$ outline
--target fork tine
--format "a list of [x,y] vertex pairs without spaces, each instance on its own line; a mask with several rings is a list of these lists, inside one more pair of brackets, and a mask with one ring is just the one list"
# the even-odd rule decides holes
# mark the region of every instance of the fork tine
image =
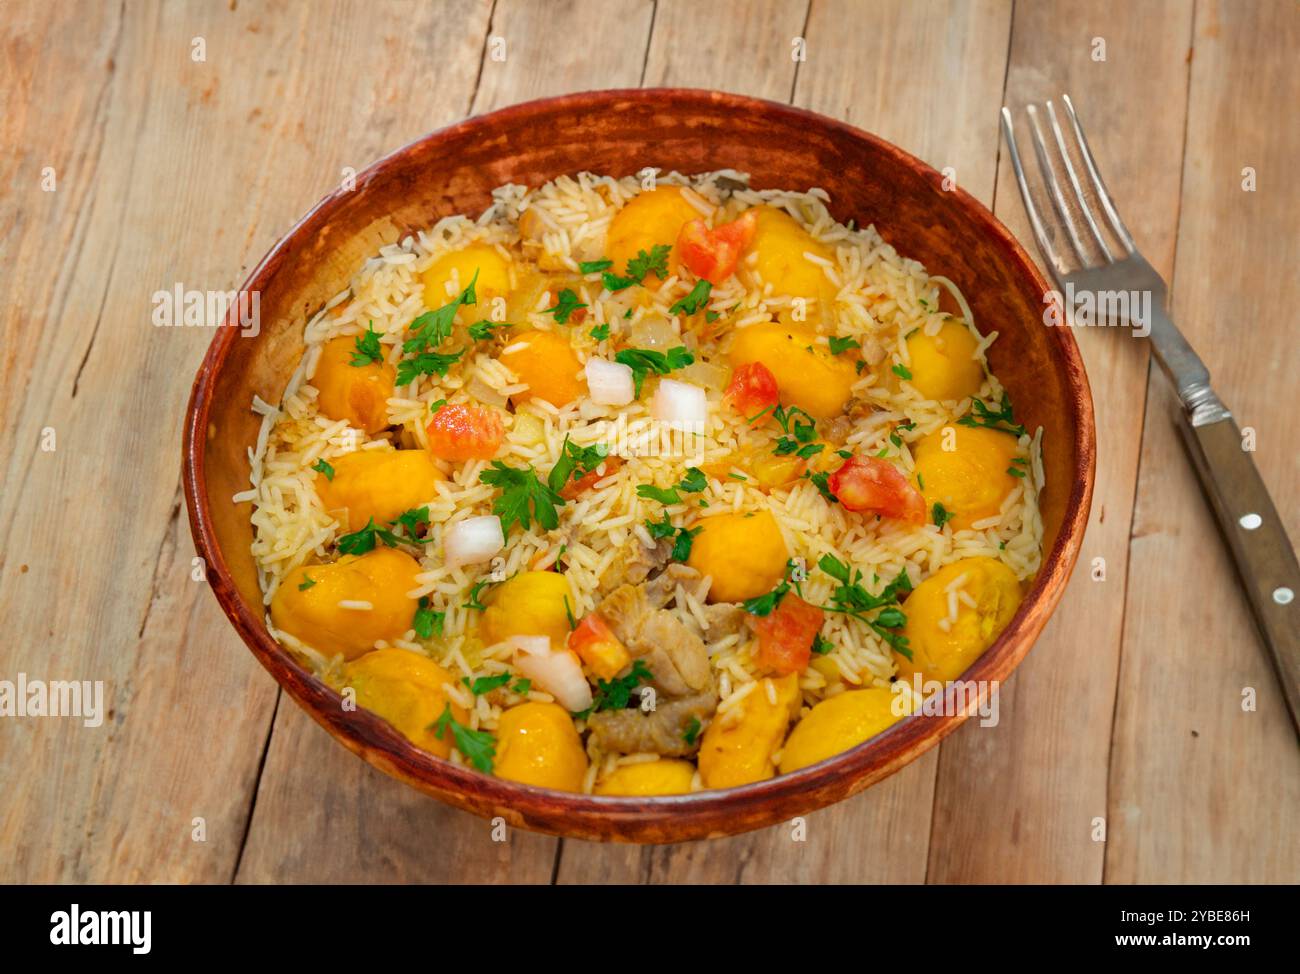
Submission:
[[1091,209],[1084,194],[1069,153],[1067,149],[1052,101],[1048,100],[1046,104],[1051,129],[1069,181],[1074,191],[1076,202],[1089,228],[1096,243],[1102,252],[1107,262],[1113,262],[1114,258],[1106,241],[1099,229]]
[[1112,229],[1124,245],[1129,255],[1137,251],[1131,235],[1121,219],[1102,180],[1101,176],[1096,166],[1085,135],[1072,102],[1068,95],[1063,95],[1063,101],[1072,126],[1081,156],[1087,169],[1093,186],[1109,220]]
[[1004,105],[1001,111],[1001,117],[1004,139],[1007,144],[1016,181],[1040,251],[1047,261],[1059,285],[1063,277],[1069,273],[1069,269],[1052,245],[1029,188],[1018,150],[1011,113]]
[[1026,109],[1030,119],[1035,153],[1054,208],[1065,229],[1080,265],[1087,266],[1089,261],[1087,252],[1080,237],[1063,195],[1053,167],[1048,156],[1046,145],[1038,119],[1037,107],[1031,103]]

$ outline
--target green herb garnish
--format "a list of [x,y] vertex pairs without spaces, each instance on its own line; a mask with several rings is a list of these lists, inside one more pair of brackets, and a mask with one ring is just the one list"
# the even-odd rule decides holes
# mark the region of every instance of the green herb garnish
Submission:
[[613,266],[613,261],[608,259],[601,259],[592,261],[582,261],[578,263],[579,271],[583,274],[595,273],[603,271]]
[[934,524],[941,529],[947,521],[951,520],[955,516],[950,512],[948,512],[942,503],[935,502],[932,507],[932,516]]
[[304,573],[304,581],[298,585],[298,591],[304,591],[312,587],[317,583]]
[[335,468],[322,457],[316,463],[311,466],[311,469],[324,475],[327,481],[332,481],[335,475]]
[[426,729],[435,729],[435,738],[443,740],[446,730],[450,727],[456,749],[482,773],[491,773],[495,754],[495,740],[487,732],[471,730],[458,722],[453,718],[448,702],[438,720]]
[[418,606],[413,619],[412,627],[419,638],[425,640],[431,639],[435,635],[442,636],[445,619],[445,612],[435,611],[431,608],[428,596],[419,598]]
[[861,343],[854,339],[845,337],[839,337],[833,336],[828,339],[831,354],[838,355],[853,348],[861,348]]
[[894,374],[906,381],[910,381],[913,377],[911,371],[905,366],[901,364],[896,364],[890,369]]
[[650,372],[665,375],[674,370],[683,368],[694,362],[694,355],[683,346],[669,349],[666,353],[647,349],[622,349],[615,354],[615,361],[628,366],[633,371],[635,395],[640,396],[644,379]]
[[1004,389],[1001,399],[1000,408],[996,411],[979,399],[972,400],[973,412],[957,420],[958,425],[994,429],[1017,436],[1025,435],[1027,431],[1023,425],[1015,423],[1012,406],[1008,395]]
[[360,555],[375,549],[377,540],[382,540],[387,547],[394,547],[406,540],[385,529],[379,528],[371,517],[365,527],[356,532],[344,535],[337,539],[337,545],[340,553],[344,555]]
[[498,460],[493,460],[490,469],[480,473],[480,482],[500,488],[501,494],[493,503],[493,510],[501,519],[503,533],[508,534],[510,527],[517,521],[525,531],[530,528],[534,518],[545,529],[552,530],[559,526],[557,509],[565,504],[564,499],[547,484],[542,483],[531,466],[523,469],[513,468]]
[[361,367],[373,363],[382,363],[385,357],[380,341],[380,333],[373,331],[373,320],[367,325],[367,331],[355,338],[355,351],[349,363],[355,367]]
[[610,335],[610,326],[607,324],[602,324],[592,328],[588,334],[596,341],[603,341],[608,339]]
[[567,324],[570,316],[574,311],[587,307],[587,305],[579,301],[577,294],[573,290],[565,288],[559,292],[556,305],[546,309],[541,313],[552,313],[555,321],[561,324]]
[[679,314],[694,315],[707,302],[711,293],[712,285],[706,280],[698,280],[688,294],[669,307],[670,314]]

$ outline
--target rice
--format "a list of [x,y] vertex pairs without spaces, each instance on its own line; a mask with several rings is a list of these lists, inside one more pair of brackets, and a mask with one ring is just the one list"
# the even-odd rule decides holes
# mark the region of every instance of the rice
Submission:
[[[615,213],[643,190],[643,178],[688,188],[684,198],[705,217],[765,204],[787,211],[835,256],[804,255],[823,270],[834,297],[816,309],[829,333],[861,342],[863,359],[911,361],[906,336],[921,328],[934,336],[945,321],[958,320],[977,336],[969,305],[953,282],[898,254],[871,226],[852,228],[832,220],[824,191],[722,189],[717,177],[748,183],[744,175],[727,170],[695,176],[651,173],[619,179],[583,172],[533,188],[503,185],[481,217],[450,216],[382,248],[364,263],[347,287],[302,323],[307,349],[277,406],[256,399],[251,408],[263,419],[250,458],[250,486],[234,499],[252,503],[253,553],[267,606],[288,572],[329,559],[341,529],[317,496],[313,466],[361,450],[428,446],[426,425],[432,404],[477,401],[502,407],[528,388],[498,356],[528,348],[528,337],[477,349],[441,376],[423,376],[387,400],[388,418],[400,431],[373,436],[321,414],[312,382],[324,344],[335,337],[376,331],[387,363],[397,364],[410,322],[427,310],[420,275],[440,258],[472,244],[484,244],[509,257],[516,287],[521,218],[535,227],[523,252],[548,272],[569,272],[586,317],[569,335],[579,360],[608,356],[631,336],[652,335],[684,344],[683,318],[669,309],[691,286],[672,276],[657,289],[605,290],[599,273],[581,273],[580,262],[603,258],[606,235]],[[861,571],[864,579],[890,580],[906,570],[914,583],[959,559],[980,555],[1000,560],[1022,580],[1034,575],[1041,560],[1041,429],[1019,437],[1015,448],[1026,474],[996,513],[963,528],[907,525],[855,515],[827,502],[809,479],[767,491],[733,461],[755,448],[768,449],[772,435],[721,404],[720,381],[707,386],[710,406],[705,434],[693,457],[628,456],[558,511],[558,529],[514,527],[492,575],[563,567],[575,596],[574,617],[590,612],[621,578],[628,559],[654,545],[645,525],[668,514],[694,527],[722,514],[767,511],[774,517],[789,547],[813,567],[826,554]],[[412,595],[443,614],[441,635],[420,640],[412,629],[390,645],[418,650],[466,680],[509,672],[510,647],[481,645],[471,597],[482,580],[482,566],[451,567],[442,562],[442,542],[449,524],[491,512],[498,491],[479,480],[487,461],[438,462],[445,478],[427,500],[430,522]],[[566,437],[580,446],[601,442],[614,430],[649,420],[648,394],[621,408],[584,400],[558,408],[539,398],[519,402],[503,416],[507,434],[497,460],[546,471],[560,458]],[[852,395],[869,408],[847,434],[843,447],[866,456],[886,453],[909,477],[914,467],[911,444],[971,412],[971,400],[928,401],[907,381],[892,387],[867,367],[853,385]],[[832,648],[799,678],[805,707],[847,688],[888,683],[896,670],[890,644],[863,620],[831,611],[821,634]],[[718,681],[720,722],[737,719],[746,698],[757,689],[775,706],[776,691],[757,663],[755,637],[711,626],[705,607],[708,578],[698,590],[678,585],[671,611],[704,642]],[[713,288],[707,307],[718,315],[712,338],[725,346],[730,336],[800,307],[746,271]],[[468,710],[472,729],[494,730],[504,707],[526,700],[549,702],[554,698],[538,689],[477,695],[458,684],[451,696]],[[636,485],[673,486],[689,466],[709,469],[706,488],[670,506],[638,495]],[[510,321],[542,331],[555,330],[554,295],[546,288]],[[324,677],[338,674],[341,665],[286,633],[272,633]],[[603,755],[591,738],[586,790],[613,767],[648,759],[645,755]],[[988,370],[985,353],[997,334],[979,336],[975,354],[986,374],[977,398],[998,403],[1004,390]],[[810,570],[801,595],[813,605],[827,605],[836,584],[826,573]],[[959,604],[973,604],[960,579],[949,586],[945,630],[957,620]],[[938,311],[941,290],[951,294],[962,314],[956,320]],[[466,283],[454,274],[436,303],[452,299]],[[338,607],[360,613],[374,608],[364,600],[343,600]]]

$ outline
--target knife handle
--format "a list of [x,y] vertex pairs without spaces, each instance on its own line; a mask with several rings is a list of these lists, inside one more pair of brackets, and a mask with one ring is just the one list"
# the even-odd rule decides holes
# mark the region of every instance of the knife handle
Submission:
[[1183,412],[1179,427],[1204,491],[1232,555],[1259,630],[1275,666],[1296,731],[1300,735],[1300,600],[1300,569],[1294,549],[1249,452],[1244,451],[1240,431],[1231,416],[1212,423],[1196,426],[1188,414]]

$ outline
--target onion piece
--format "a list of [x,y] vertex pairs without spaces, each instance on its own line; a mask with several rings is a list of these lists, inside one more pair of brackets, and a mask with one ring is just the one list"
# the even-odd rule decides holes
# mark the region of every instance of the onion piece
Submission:
[[590,397],[594,402],[607,405],[620,406],[629,404],[633,401],[635,393],[632,369],[628,365],[593,357],[585,362],[585,371]]
[[552,650],[547,636],[525,636],[515,635],[508,640],[516,649],[513,662],[516,668],[542,690],[554,696],[559,703],[571,712],[581,712],[592,706],[593,695],[577,657],[569,649]]
[[707,422],[707,397],[704,389],[695,385],[665,378],[660,381],[651,402],[651,415],[657,420],[682,429],[701,431]]
[[443,536],[444,562],[447,566],[454,567],[487,561],[504,548],[505,541],[500,518],[496,515],[486,515],[469,518],[455,523],[447,528]]

